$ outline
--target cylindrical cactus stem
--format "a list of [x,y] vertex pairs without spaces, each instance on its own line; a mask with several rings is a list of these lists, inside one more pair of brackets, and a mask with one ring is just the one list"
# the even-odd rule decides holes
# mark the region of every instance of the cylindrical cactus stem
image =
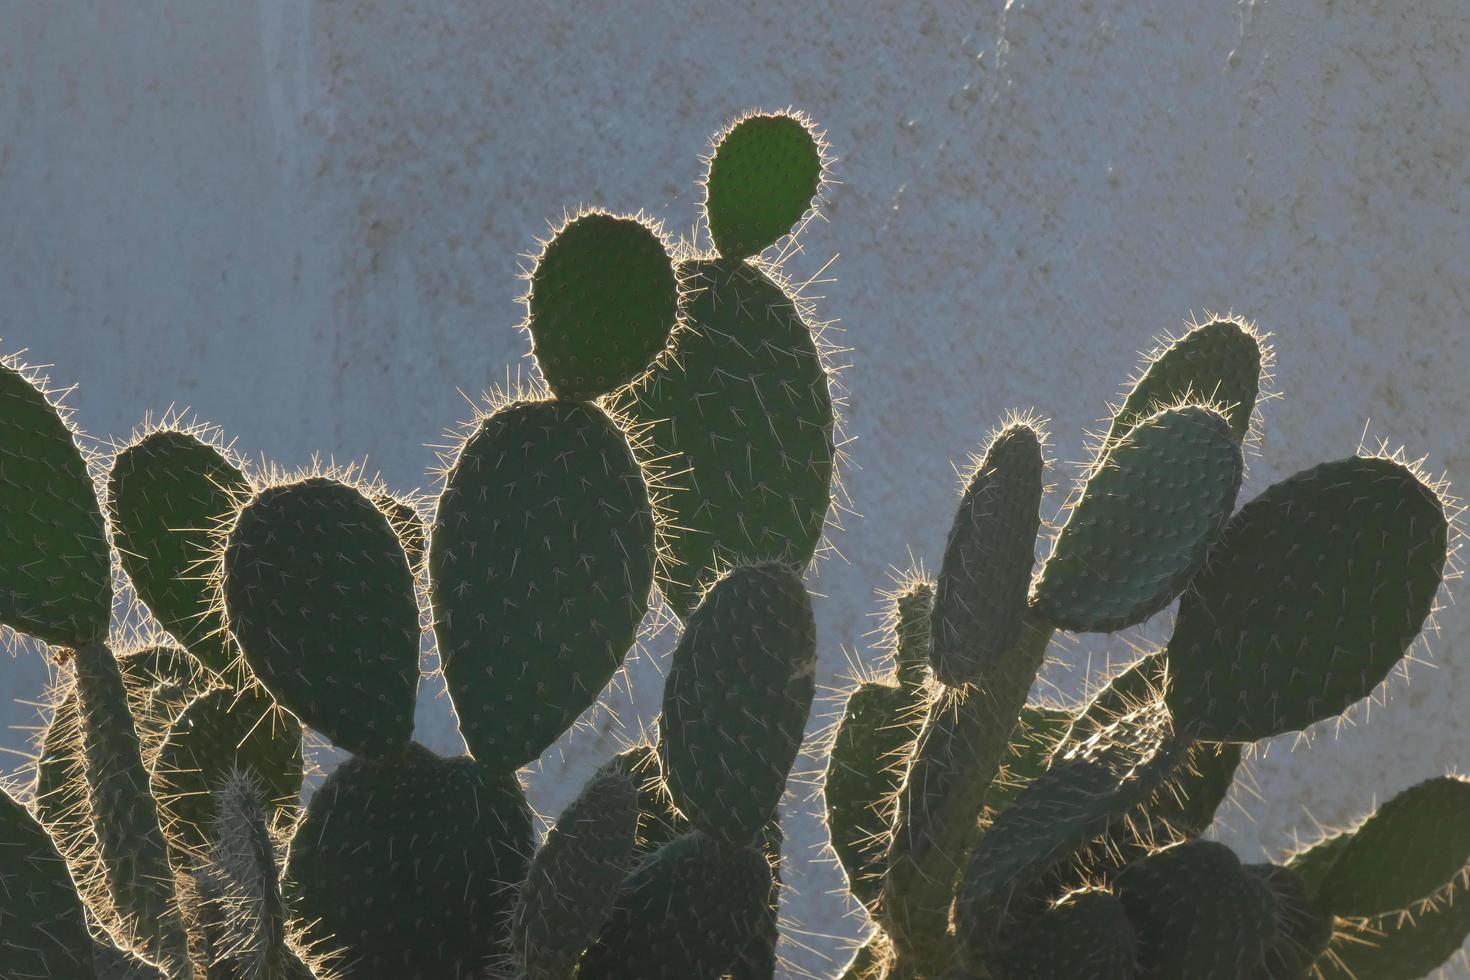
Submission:
[[76,650],[74,658],[86,768],[94,824],[113,902],[128,934],[146,958],[162,968],[170,978],[192,977],[186,935],[177,901],[157,806],[150,792],[148,774],[143,762],[140,740],[130,712],[124,680],[113,654],[103,643]]

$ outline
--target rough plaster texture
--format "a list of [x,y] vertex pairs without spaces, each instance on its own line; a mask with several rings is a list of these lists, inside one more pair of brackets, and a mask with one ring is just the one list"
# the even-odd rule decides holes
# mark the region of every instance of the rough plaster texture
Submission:
[[[871,591],[911,551],[935,567],[955,498],[952,468],[1008,408],[1033,406],[1053,420],[1057,506],[1083,452],[1081,435],[1135,364],[1134,352],[1193,312],[1234,309],[1275,333],[1281,354],[1261,458],[1252,461],[1246,495],[1302,466],[1352,452],[1364,429],[1431,453],[1430,465],[1470,485],[1466,376],[1470,369],[1470,24],[1461,1],[1187,3],[1165,0],[876,4],[519,4],[254,0],[52,4],[6,3],[0,50],[0,336],[73,383],[80,424],[93,433],[123,435],[148,412],[183,404],[226,428],[244,452],[295,466],[321,454],[371,462],[395,488],[424,486],[439,433],[469,412],[463,398],[525,367],[514,273],[548,219],[581,202],[652,211],[676,230],[693,227],[703,141],[734,111],[796,103],[826,125],[843,179],[790,269],[801,280],[835,256],[821,311],[844,327],[853,465],[846,478],[857,509],[817,579],[825,682],[832,686],[870,627]],[[1470,765],[1470,725],[1457,707],[1470,687],[1470,613],[1447,609],[1428,664],[1393,684],[1371,720],[1298,746],[1284,740],[1252,765],[1261,800],[1242,791],[1220,834],[1247,855],[1275,854],[1318,821],[1339,823],[1421,776]],[[830,975],[837,940],[860,931],[819,851],[823,835],[805,791],[794,794],[788,847],[794,965]],[[612,741],[606,721],[546,758],[534,798],[553,815]],[[1078,642],[1049,676],[1066,691],[1081,689],[1083,664],[1127,653],[1119,642]],[[419,737],[444,752],[458,746],[446,701],[425,684]],[[0,662],[0,694],[34,700],[46,674],[38,655]],[[657,654],[632,669],[635,710],[618,698],[625,721],[652,719],[660,686]],[[29,707],[4,713],[11,726],[29,722]]]

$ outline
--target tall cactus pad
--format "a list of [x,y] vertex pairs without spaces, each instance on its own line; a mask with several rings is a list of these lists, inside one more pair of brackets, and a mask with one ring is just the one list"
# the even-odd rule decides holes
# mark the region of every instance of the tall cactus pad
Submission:
[[1239,980],[1257,975],[1277,928],[1274,891],[1264,880],[1246,870],[1227,846],[1210,841],[1195,840],[1164,850],[1130,866],[1116,881],[1117,893],[1140,939],[1140,977],[1146,980],[1187,977],[1203,980]]
[[357,489],[327,478],[316,477],[263,490],[242,509],[228,538],[223,559],[223,591],[229,627],[250,667],[280,704],[344,749],[358,754],[391,754],[406,744],[411,734],[419,667],[419,620],[412,573],[400,541],[382,512]]
[[81,901],[66,866],[48,835],[30,814],[4,791],[0,791],[0,954],[4,976],[18,978],[51,978],[55,980],[93,980],[91,940],[88,934]]
[[1384,458],[1354,458],[1317,466],[1273,486],[1241,509],[1224,530],[1207,566],[1182,599],[1168,654],[1173,681],[1167,698],[1179,724],[1200,738],[1224,741],[1252,741],[1295,730],[1337,714],[1370,693],[1399,661],[1431,612],[1446,560],[1448,525],[1442,502],[1408,467]]
[[587,403],[516,402],[485,418],[462,447],[441,495],[429,556],[435,624],[446,679],[467,745],[481,763],[509,771],[536,758],[592,703],[626,656],[648,603],[655,562],[654,519],[643,475],[621,431],[600,409]]
[[802,117],[784,113],[749,115],[735,123],[718,139],[706,179],[706,214],[717,251],[722,257],[738,259],[756,255],[792,230],[812,205],[822,183],[824,166],[821,145],[812,125]]
[[678,332],[671,357],[631,390],[626,409],[635,420],[649,426],[650,453],[671,460],[672,487],[665,504],[672,529],[664,593],[676,613],[685,617],[720,571],[732,563],[776,559],[804,568],[820,541],[830,500],[834,459],[834,415],[827,377],[811,331],[791,299],[760,271],[737,261],[695,261],[680,266],[692,294],[687,310],[689,329]]
[[1470,931],[1470,889],[1462,881],[1409,912],[1399,911],[1363,920],[1337,920],[1338,930],[1330,947],[1314,964],[1323,980],[1416,980],[1429,975],[1460,953]]
[[91,801],[92,819],[112,901],[124,931],[148,960],[164,968],[171,975],[188,976],[187,944],[156,804],[151,794],[137,729],[130,713],[126,688],[119,666],[106,646],[98,645],[78,650],[74,658],[86,777]]
[[286,873],[293,910],[324,949],[342,949],[338,970],[345,980],[390,977],[425,980],[471,975],[491,956],[509,954],[508,918],[532,848],[531,814],[514,775],[494,772],[468,758],[444,759],[413,743],[396,756],[382,759],[354,758],[343,765],[317,790],[291,843]]
[[109,474],[107,504],[122,565],[141,597],[160,624],[214,673],[224,673],[235,656],[225,634],[206,565],[215,545],[217,531],[232,521],[237,504],[250,490],[244,474],[216,448],[183,431],[164,429],[151,433],[119,453]]
[[78,648],[105,639],[110,619],[112,592],[107,536],[91,478],[71,432],[45,394],[7,360],[0,364],[0,499],[0,547],[6,558],[0,565],[0,623],[51,644]]
[[571,980],[581,953],[597,938],[614,905],[633,861],[639,817],[638,794],[633,780],[615,761],[602,769],[563,812],[532,861],[512,921],[512,942],[528,980]]
[[1044,467],[1040,436],[1030,424],[1015,423],[1002,430],[993,440],[969,478],[947,540],[934,600],[931,659],[936,677],[945,685],[956,686],[975,681],[1015,644],[1020,634],[1034,559]]
[[1297,873],[1286,867],[1265,864],[1246,866],[1245,870],[1263,881],[1271,888],[1274,898],[1275,931],[1265,950],[1263,968],[1258,974],[1259,980],[1301,980],[1307,976],[1314,961],[1326,950],[1334,932],[1333,916],[1315,905],[1308,893],[1307,885]]
[[168,836],[184,849],[203,854],[210,842],[209,832],[217,801],[210,795],[235,773],[242,773],[255,781],[273,822],[282,810],[299,805],[303,774],[302,729],[296,720],[276,707],[257,687],[241,692],[220,687],[196,699],[176,719],[153,765],[153,783]]
[[1241,451],[1224,416],[1203,406],[1186,406],[1161,412],[1136,425],[1096,463],[1036,582],[1034,602],[1038,611],[1059,627],[1081,632],[1110,631],[1132,626],[1168,605],[1199,569],[1207,549],[1232,510],[1242,475]]
[[1396,795],[1353,832],[1338,849],[1330,869],[1321,879],[1316,893],[1319,903],[1338,916],[1372,916],[1413,907],[1463,876],[1470,861],[1470,780],[1448,776],[1426,780]]
[[1157,353],[1129,390],[1113,416],[1104,445],[1109,447],[1124,436],[1131,428],[1163,408],[1189,400],[1221,406],[1237,443],[1243,440],[1249,431],[1251,417],[1260,391],[1263,367],[1269,362],[1269,350],[1263,346],[1261,337],[1246,322],[1226,317],[1198,325]]
[[537,366],[553,392],[564,400],[590,400],[615,390],[640,376],[666,345],[677,318],[680,291],[671,257],[660,235],[641,219],[594,212],[575,218],[562,227],[547,244],[530,276],[529,324]]
[[584,955],[578,976],[610,980],[716,980],[726,974],[742,949],[756,935],[764,916],[773,876],[766,858],[753,846],[733,846],[694,830],[654,852],[625,883],[616,909],[597,943]]
[[754,839],[774,815],[798,751],[814,693],[816,662],[815,624],[809,596],[797,572],[775,562],[737,566],[715,584],[689,619],[673,656],[662,701],[660,756],[675,804],[697,827],[717,837],[743,844]]
[[1136,936],[1120,902],[1107,891],[1082,891],[1036,917],[1005,948],[976,966],[985,966],[996,980],[1125,980],[1133,976],[1138,954]]

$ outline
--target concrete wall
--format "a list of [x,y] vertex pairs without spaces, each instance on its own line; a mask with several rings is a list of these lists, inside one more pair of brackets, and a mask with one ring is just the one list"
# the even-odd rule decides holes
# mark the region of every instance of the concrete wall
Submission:
[[[148,412],[183,404],[224,427],[245,453],[297,466],[315,453],[371,463],[397,489],[424,485],[440,433],[469,412],[462,398],[525,368],[514,274],[548,220],[580,202],[651,211],[676,231],[693,226],[705,138],[743,107],[800,105],[826,126],[843,180],[790,269],[804,279],[835,257],[821,310],[844,330],[853,466],[845,476],[856,506],[818,578],[824,683],[831,686],[870,628],[871,592],[911,552],[936,566],[956,489],[952,468],[1008,408],[1034,406],[1053,421],[1056,484],[1064,491],[1082,454],[1082,435],[1135,364],[1135,351],[1194,312],[1235,310],[1274,332],[1280,358],[1261,457],[1252,461],[1246,495],[1307,464],[1352,453],[1364,431],[1430,453],[1429,466],[1470,483],[1466,380],[1470,367],[1470,24],[1461,1],[1179,3],[1175,0],[867,4],[593,3],[570,5],[292,0],[66,3],[14,0],[0,29],[0,337],[74,383],[79,422],[94,435],[124,435]],[[1450,607],[1425,656],[1359,723],[1270,746],[1220,834],[1253,859],[1427,775],[1467,765],[1470,614]],[[835,938],[860,931],[823,856],[809,792],[795,793],[789,837],[793,963],[830,975]],[[596,730],[549,754],[533,783],[537,802],[552,815],[613,739]],[[1064,691],[1081,688],[1083,667],[1126,646],[1078,641],[1047,674]],[[0,660],[0,694],[34,700],[45,678],[40,657]],[[444,752],[457,745],[444,699],[426,684],[419,736]],[[648,722],[659,697],[656,651],[632,668],[633,705]],[[16,726],[34,715],[23,706],[3,713]]]

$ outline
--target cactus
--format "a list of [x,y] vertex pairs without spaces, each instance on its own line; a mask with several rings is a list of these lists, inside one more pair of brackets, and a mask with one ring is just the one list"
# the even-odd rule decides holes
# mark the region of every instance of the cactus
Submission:
[[66,865],[45,830],[22,805],[0,789],[0,886],[5,902],[0,915],[0,952],[4,953],[4,969],[10,977],[44,977],[59,980],[93,980],[92,949],[81,902]]
[[705,182],[705,216],[717,251],[722,257],[740,259],[758,254],[791,231],[812,206],[827,175],[824,138],[804,115],[790,112],[775,113],[750,113],[735,121],[716,137]]

